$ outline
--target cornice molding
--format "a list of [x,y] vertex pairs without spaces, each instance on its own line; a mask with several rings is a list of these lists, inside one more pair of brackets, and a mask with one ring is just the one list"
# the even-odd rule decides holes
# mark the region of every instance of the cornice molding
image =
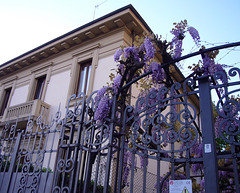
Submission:
[[90,52],[88,51],[93,50],[97,48],[100,48],[100,44],[98,43],[96,44],[95,44],[89,47],[83,49],[79,51],[72,54],[73,57],[75,57],[86,52]]

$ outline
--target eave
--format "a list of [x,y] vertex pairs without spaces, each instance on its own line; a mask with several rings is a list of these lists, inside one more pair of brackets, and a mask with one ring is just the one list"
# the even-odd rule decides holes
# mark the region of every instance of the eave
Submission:
[[131,31],[134,31],[136,35],[142,33],[145,31],[152,32],[150,28],[134,8],[132,5],[128,5],[117,10],[86,24],[52,40],[33,49],[5,63],[0,66],[0,76],[1,78],[11,74],[12,73],[20,70],[26,67],[35,65],[38,62],[58,54],[62,52],[72,48],[75,46],[80,45],[101,35],[106,34],[110,32],[119,28],[126,27]]

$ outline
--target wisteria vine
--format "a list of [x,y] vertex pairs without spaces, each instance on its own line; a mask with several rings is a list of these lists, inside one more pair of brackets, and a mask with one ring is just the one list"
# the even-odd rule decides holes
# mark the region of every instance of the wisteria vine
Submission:
[[[173,28],[170,32],[173,36],[171,42],[167,42],[166,40],[162,40],[156,36],[148,34],[144,38],[139,36],[135,37],[135,41],[133,47],[122,47],[117,50],[114,55],[114,60],[117,64],[116,75],[112,74],[110,76],[112,83],[110,83],[99,90],[95,98],[95,102],[97,107],[94,116],[94,120],[100,123],[104,122],[105,118],[109,116],[112,105],[113,95],[121,96],[117,100],[123,100],[126,96],[122,93],[127,93],[127,90],[122,90],[121,88],[133,79],[147,72],[151,71],[152,73],[139,81],[138,86],[140,89],[139,97],[146,97],[149,93],[159,89],[164,86],[173,84],[172,80],[169,78],[168,69],[162,64],[181,57],[183,50],[183,41],[188,32],[195,44],[200,50],[206,48],[201,43],[200,36],[197,30],[193,27],[188,25],[186,20],[179,23],[175,23]],[[213,76],[215,72],[221,71],[226,73],[224,69],[225,66],[220,64],[215,63],[215,59],[219,51],[214,51],[208,53],[202,54],[202,59],[198,63],[188,67],[200,75],[209,75]],[[123,184],[125,186],[129,185],[127,181],[132,162],[131,157],[131,152],[126,151],[124,155]],[[200,141],[193,146],[190,153],[192,157],[197,158],[202,157],[202,145]],[[226,171],[220,171],[219,175],[224,183],[228,184],[229,188],[233,184],[233,180]],[[198,174],[203,172],[203,166],[201,163],[191,164],[191,169],[193,174]],[[202,178],[201,184],[195,184],[195,192],[204,192],[204,178]],[[176,172],[176,179],[186,179],[185,175]],[[225,166],[231,162],[230,160],[224,159],[220,165]],[[140,155],[140,163],[142,169],[143,167],[144,157]],[[221,120],[221,117],[219,115],[216,119],[216,128]],[[155,56],[157,52],[161,54],[160,62]],[[168,191],[168,185],[164,184],[163,190]],[[137,162],[137,158],[134,162],[136,168]],[[239,120],[239,115],[237,115],[237,120]],[[179,157],[183,156],[180,152]]]

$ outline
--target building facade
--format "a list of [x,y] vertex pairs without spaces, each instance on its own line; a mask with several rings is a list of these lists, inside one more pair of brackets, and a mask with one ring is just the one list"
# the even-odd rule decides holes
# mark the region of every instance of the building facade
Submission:
[[151,30],[132,6],[127,6],[91,22],[46,43],[5,63],[0,66],[0,104],[1,114],[0,121],[3,122],[12,120],[17,118],[23,120],[28,119],[29,113],[36,118],[43,109],[48,109],[50,114],[55,113],[58,108],[64,109],[68,99],[72,94],[77,94],[82,91],[88,94],[95,90],[99,89],[109,81],[109,74],[116,68],[116,64],[113,59],[114,52],[122,45],[131,46],[133,41],[134,36]]

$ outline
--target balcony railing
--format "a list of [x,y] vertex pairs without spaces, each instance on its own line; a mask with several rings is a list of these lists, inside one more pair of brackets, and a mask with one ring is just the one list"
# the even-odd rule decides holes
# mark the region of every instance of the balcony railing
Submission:
[[50,106],[50,105],[38,99],[36,100],[35,100],[24,103],[6,108],[3,116],[2,121],[9,121],[17,119],[22,120],[27,120],[29,117],[30,116],[34,118],[36,118],[42,115],[47,118]]

